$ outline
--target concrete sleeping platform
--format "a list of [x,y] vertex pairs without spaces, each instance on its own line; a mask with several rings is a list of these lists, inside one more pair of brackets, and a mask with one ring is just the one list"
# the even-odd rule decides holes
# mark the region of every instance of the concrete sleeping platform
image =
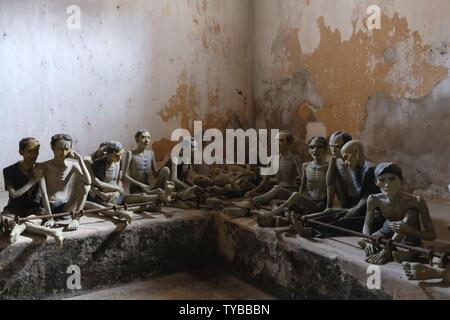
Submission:
[[[268,299],[276,298],[295,299],[450,299],[450,287],[441,284],[416,282],[407,280],[400,265],[393,263],[380,267],[381,275],[381,290],[370,290],[367,286],[368,273],[363,251],[356,247],[356,238],[344,237],[325,239],[305,239],[290,233],[287,228],[263,229],[258,227],[254,218],[234,218],[219,212],[165,208],[163,214],[138,214],[132,224],[127,226],[107,218],[92,216],[83,217],[79,231],[65,233],[65,242],[62,249],[58,248],[52,239],[24,235],[14,244],[8,244],[7,237],[3,236],[0,242],[0,294],[2,299],[58,299],[62,298],[89,299]],[[81,290],[67,289],[67,279],[72,275],[66,271],[69,266],[80,267]],[[447,206],[438,206],[442,212],[447,211]]]

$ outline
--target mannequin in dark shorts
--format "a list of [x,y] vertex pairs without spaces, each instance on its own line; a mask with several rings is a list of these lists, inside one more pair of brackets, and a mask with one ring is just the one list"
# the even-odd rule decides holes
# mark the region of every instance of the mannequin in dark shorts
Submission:
[[[375,170],[375,176],[376,182],[382,192],[369,196],[367,203],[367,211],[363,231],[364,234],[387,239],[391,239],[396,242],[416,247],[422,246],[422,240],[433,241],[436,237],[436,233],[426,203],[422,198],[410,195],[402,191],[403,178],[401,169],[396,165],[392,163],[380,163]],[[359,241],[359,245],[366,250],[367,262],[374,264],[384,264],[393,260],[400,263],[416,258],[419,255],[413,251],[393,250],[387,247],[382,249],[379,247],[363,240]],[[386,219],[384,225],[378,229],[374,228],[373,219],[375,212],[381,213]],[[373,234],[373,230],[378,230]]]
[[[53,237],[60,246],[64,241],[62,231],[41,226],[43,221],[37,217],[45,212],[40,202],[38,183],[41,173],[35,166],[36,161],[39,154],[40,144],[35,138],[23,138],[19,144],[19,152],[22,156],[23,160],[8,167],[3,170],[5,184],[5,188],[9,194],[9,201],[2,214],[2,224],[4,228],[10,231],[10,243],[15,242],[21,234],[25,231],[35,234]],[[21,218],[30,217],[35,217],[37,218],[21,224],[16,224],[14,220],[16,216]]]
[[[55,158],[38,165],[38,168],[42,170],[43,174],[39,182],[42,200],[46,213],[50,215],[60,213],[77,212],[83,209],[91,186],[91,178],[81,155],[72,150],[72,136],[65,134],[56,134],[51,139],[51,147]],[[66,231],[73,231],[79,229],[79,219],[69,216],[61,217],[55,219],[51,218],[44,225],[50,227],[57,226],[63,226]]]

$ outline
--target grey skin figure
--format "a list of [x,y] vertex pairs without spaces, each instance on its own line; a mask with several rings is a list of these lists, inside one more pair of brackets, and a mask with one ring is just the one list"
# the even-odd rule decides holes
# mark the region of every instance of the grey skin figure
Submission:
[[352,140],[352,137],[346,131],[338,131],[331,135],[329,144],[331,153],[330,161],[327,173],[327,208],[333,208],[335,197],[336,195],[342,208],[350,208],[358,202],[358,192],[352,179],[352,171],[345,163],[342,157],[341,151],[344,145]]
[[[436,233],[428,209],[426,202],[421,198],[406,193],[402,191],[403,181],[402,170],[396,165],[392,163],[380,163],[375,170],[375,176],[376,182],[382,193],[378,194],[370,195],[367,202],[367,210],[363,230],[364,234],[387,239],[391,239],[396,242],[412,246],[418,247],[422,245],[421,240],[432,241],[436,239]],[[381,249],[371,243],[360,241],[360,246],[366,250],[367,262],[374,264],[384,264],[393,260],[400,263],[411,260],[418,256],[417,252],[409,251],[393,250],[388,247]],[[382,228],[373,233],[374,228],[373,226],[374,214],[378,211],[383,215],[386,220]]]
[[326,207],[327,193],[326,175],[328,168],[328,164],[326,160],[328,141],[322,137],[313,137],[308,144],[308,149],[313,161],[304,163],[302,167],[302,178],[299,192],[293,193],[289,199],[284,204],[269,212],[259,214],[257,218],[258,225],[262,227],[267,227],[287,225],[290,223],[288,219],[284,219],[283,216],[290,217],[291,211],[295,212],[295,214],[302,215],[309,214],[322,211]]
[[[91,178],[81,155],[72,150],[73,141],[71,136],[66,134],[56,134],[51,139],[51,147],[55,158],[38,165],[38,167],[43,173],[42,177],[39,182],[42,197],[42,201],[47,215],[75,211],[79,211],[83,209],[91,186]],[[56,219],[50,218],[44,225],[50,227],[57,226],[64,226],[66,231],[73,231],[79,229],[79,220],[70,216]]]
[[[166,167],[162,167],[159,171],[157,170],[154,152],[151,150],[147,150],[151,142],[151,135],[149,131],[145,129],[141,129],[135,135],[135,140],[137,144],[137,149],[127,152],[125,157],[123,175],[122,181],[129,184],[130,196],[134,194],[141,195],[136,199],[141,199],[141,196],[148,195],[161,195],[165,193],[164,189],[168,186],[167,182],[170,181],[170,169]],[[156,178],[156,182],[152,183],[152,178]]]
[[[277,137],[279,144],[279,169],[277,174],[273,177],[265,176],[260,184],[254,189],[248,192],[245,196],[248,197],[252,197],[250,201],[234,202],[235,205],[240,208],[252,210],[262,205],[270,204],[271,200],[288,200],[291,195],[298,190],[297,178],[301,177],[302,171],[301,161],[298,155],[294,155],[291,151],[294,140],[293,136],[289,131],[281,130]],[[258,196],[253,196],[262,192],[273,185],[273,187],[267,192]]]
[[[124,153],[123,145],[119,142],[109,141],[101,144],[96,152],[92,155],[85,158],[85,163],[91,176],[92,184],[88,199],[85,204],[85,209],[101,209],[117,205],[123,205],[125,197],[123,188],[120,183],[121,166],[120,162]],[[117,217],[126,220],[129,225],[133,217],[133,212],[122,209],[116,211],[112,210],[108,211],[102,211],[101,214],[110,217]]]

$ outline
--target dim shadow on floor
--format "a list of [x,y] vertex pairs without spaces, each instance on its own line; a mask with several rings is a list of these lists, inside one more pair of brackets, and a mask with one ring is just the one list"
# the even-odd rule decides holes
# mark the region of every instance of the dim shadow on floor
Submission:
[[219,267],[209,267],[168,275],[160,276],[152,279],[144,280],[139,280],[126,284],[92,292],[88,294],[73,297],[67,300],[274,300],[274,297],[250,285],[235,277]]

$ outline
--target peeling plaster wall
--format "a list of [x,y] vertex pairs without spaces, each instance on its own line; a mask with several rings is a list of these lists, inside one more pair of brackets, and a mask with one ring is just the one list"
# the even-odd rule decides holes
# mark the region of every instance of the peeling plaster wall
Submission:
[[[60,132],[70,133],[75,138],[75,149],[84,154],[92,152],[101,141],[112,139],[122,141],[128,149],[134,147],[134,134],[137,129],[147,128],[152,131],[155,152],[160,159],[171,150],[170,135],[175,128],[190,127],[193,120],[205,120],[205,126],[226,126],[230,115],[236,113],[244,120],[247,115],[251,91],[251,46],[248,24],[251,14],[249,1],[235,0],[95,0],[47,0],[0,0],[0,120],[2,148],[0,168],[19,160],[17,143],[24,136],[34,136],[40,138],[42,146],[39,162],[52,157],[49,142],[51,135]],[[67,29],[68,5],[78,5],[81,10],[81,30]]]
[[[375,161],[396,160],[405,170],[410,191],[421,189],[444,194],[450,181],[450,167],[447,162],[450,155],[450,128],[449,124],[450,92],[449,81],[450,55],[448,47],[450,43],[450,2],[446,0],[435,0],[431,3],[419,0],[387,0],[383,1],[347,0],[257,0],[255,4],[255,41],[254,82],[256,125],[260,127],[291,129],[297,137],[299,153],[306,157],[306,151],[303,145],[309,136],[321,133],[327,136],[337,130],[347,130],[357,138],[362,138],[367,146],[368,157]],[[378,4],[381,9],[381,29],[369,31],[366,26],[368,6]]]

